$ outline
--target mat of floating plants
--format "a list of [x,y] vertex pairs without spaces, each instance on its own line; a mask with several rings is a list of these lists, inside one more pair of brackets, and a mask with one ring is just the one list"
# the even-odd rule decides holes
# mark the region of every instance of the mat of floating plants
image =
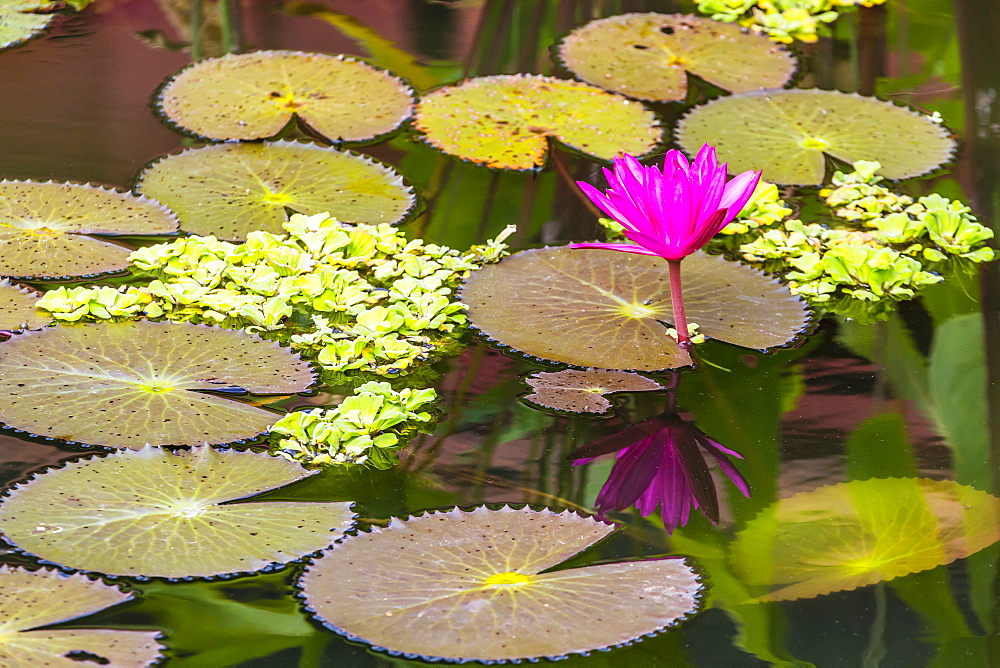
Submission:
[[677,139],[683,149],[693,156],[704,143],[715,145],[720,162],[728,162],[732,173],[753,169],[763,170],[763,179],[782,184],[811,185],[824,183],[827,154],[849,164],[859,160],[878,161],[882,166],[878,173],[891,179],[911,178],[934,170],[950,160],[956,145],[948,130],[922,114],[875,98],[824,90],[783,90],[757,92],[719,98],[694,108],[678,122]]
[[557,46],[557,56],[564,66],[575,75],[588,83],[635,98],[652,101],[672,101],[685,99],[688,88],[688,72],[725,90],[738,93],[762,89],[779,88],[787,83],[796,70],[796,61],[792,54],[763,35],[746,31],[738,25],[689,15],[670,15],[655,13],[635,13],[615,16],[590,22],[567,35]]
[[281,415],[229,398],[204,392],[234,389],[259,394],[288,394],[308,390],[315,377],[310,365],[290,350],[246,332],[185,323],[130,321],[56,327],[22,334],[0,346],[0,420],[7,426],[41,436],[88,444],[137,448],[145,445],[225,443],[249,438],[266,431]]
[[587,155],[607,161],[624,152],[639,156],[650,153],[661,140],[662,132],[655,115],[640,103],[586,84],[536,75],[501,75],[471,79],[457,85],[442,88],[425,96],[417,106],[413,123],[429,144],[451,155],[488,167],[517,170],[539,169],[545,164],[552,139]]
[[158,202],[109,189],[83,184],[22,181],[0,181],[0,276],[27,278],[58,278],[96,275],[121,270],[127,266],[130,249],[107,240],[87,235],[156,235],[173,233],[179,228],[175,216]]
[[174,126],[197,137],[215,140],[247,140],[276,136],[293,118],[333,142],[367,142],[392,132],[411,115],[413,92],[407,84],[394,75],[349,57],[290,51],[259,51],[202,60],[186,67],[173,76],[161,89],[154,104],[157,110]]
[[38,329],[51,322],[51,318],[45,313],[35,307],[35,303],[41,295],[37,292],[11,282],[5,279],[0,279],[0,330],[17,331],[23,329]]
[[21,550],[61,566],[104,574],[172,578],[202,577],[259,570],[291,561],[326,547],[354,522],[349,502],[242,501],[247,498],[309,477],[312,473],[297,464],[262,453],[217,450],[209,446],[175,452],[151,446],[137,451],[121,450],[108,455],[84,458],[38,474],[12,489],[0,503],[0,527],[5,539]]
[[604,413],[613,406],[607,395],[622,392],[652,391],[665,389],[663,385],[654,380],[634,373],[604,369],[567,369],[562,371],[534,373],[524,380],[532,388],[533,392],[523,397],[524,401],[547,408],[574,413]]
[[288,210],[309,215],[326,212],[346,223],[398,223],[414,208],[416,201],[414,191],[395,170],[367,157],[305,142],[280,141],[271,143],[214,145],[192,149],[168,156],[151,164],[139,175],[136,190],[169,206],[179,216],[183,230],[194,234],[211,235],[228,240],[244,240],[250,231],[260,230],[281,235]]
[[298,583],[308,608],[335,631],[390,652],[428,660],[498,662],[558,657],[621,645],[672,626],[696,609],[700,584],[694,571],[681,559],[673,558],[623,562],[554,571],[550,570],[611,534],[616,527],[575,513],[506,508],[494,510],[481,507],[468,512],[458,509],[391,521],[388,527],[346,538],[310,564]]

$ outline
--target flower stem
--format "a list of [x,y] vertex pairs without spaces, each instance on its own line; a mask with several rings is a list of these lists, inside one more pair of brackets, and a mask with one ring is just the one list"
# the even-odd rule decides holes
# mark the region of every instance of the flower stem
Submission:
[[683,300],[681,278],[681,260],[667,260],[669,271],[669,280],[672,306],[674,317],[674,326],[677,332],[678,342],[681,348],[690,353],[693,347],[689,335]]

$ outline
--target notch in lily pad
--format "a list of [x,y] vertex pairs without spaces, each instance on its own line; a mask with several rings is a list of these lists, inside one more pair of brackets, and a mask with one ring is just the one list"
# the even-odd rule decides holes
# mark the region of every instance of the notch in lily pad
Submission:
[[526,377],[525,382],[532,388],[533,392],[523,397],[524,401],[542,407],[572,413],[606,413],[612,406],[611,401],[606,395],[624,392],[645,392],[667,389],[663,385],[654,380],[638,374],[615,370],[590,368],[581,370],[570,369],[554,372],[539,372]]
[[396,76],[348,56],[275,50],[236,54],[202,60],[185,67],[163,85],[153,105],[175,128],[196,137],[215,141],[264,139],[277,135],[293,120],[334,143],[364,143],[373,141],[396,130],[412,114],[413,90]]
[[544,167],[553,140],[581,153],[607,161],[624,153],[640,156],[650,153],[661,141],[662,131],[654,114],[640,103],[587,84],[537,75],[522,74],[481,77],[439,89],[423,97],[417,106],[413,124],[423,135],[426,142],[446,153],[476,164],[498,169],[534,170]]
[[[467,305],[470,324],[489,339],[536,358],[583,367],[646,371],[655,371],[691,365],[691,358],[668,333],[666,324],[673,320],[667,264],[663,258],[604,250],[549,247],[521,252],[472,273],[462,286],[460,300]],[[702,335],[740,346],[762,350],[788,345],[804,335],[812,321],[804,300],[791,294],[785,285],[749,267],[698,252],[685,258],[685,304],[689,323],[697,324]]]
[[890,179],[905,179],[928,173],[951,160],[956,145],[948,130],[928,117],[913,110],[874,98],[828,90],[802,89],[755,92],[720,98],[694,108],[680,120],[676,138],[684,151],[692,155],[705,143],[715,145],[720,162],[728,162],[730,171],[737,172],[747,169],[761,169],[765,180],[782,184],[803,185],[821,184],[825,181],[827,155],[850,164],[861,160],[881,162],[880,174]]
[[736,93],[781,87],[788,83],[797,68],[793,55],[763,35],[746,31],[738,25],[689,15],[650,13],[632,13],[595,20],[576,29],[559,43],[556,53],[562,64],[577,77],[596,86],[646,101],[677,101],[686,98],[688,86],[687,73],[692,74],[724,90]]
[[188,451],[175,451],[149,446],[137,451],[126,450],[79,459],[39,474],[10,490],[0,504],[0,527],[5,539],[21,550],[60,566],[115,576],[159,577],[173,579],[255,572],[293,561],[327,546],[354,523],[349,502],[254,501],[251,497],[302,480],[313,474],[297,464],[262,453],[215,449],[207,445]]
[[394,518],[387,528],[351,536],[332,546],[309,565],[297,584],[309,610],[334,631],[392,653],[423,660],[496,663],[555,658],[623,645],[673,626],[696,609],[701,586],[695,572],[680,558],[647,559],[552,571],[563,562],[612,534],[616,526],[564,511],[480,507],[467,512],[457,508],[402,520]]
[[255,394],[287,394],[306,391],[315,379],[310,365],[289,349],[246,332],[185,323],[130,321],[56,327],[22,334],[0,346],[0,421],[10,427],[40,436],[93,445],[134,448],[146,445],[226,443],[248,439],[266,431],[281,415],[231,398],[205,393],[236,387]]

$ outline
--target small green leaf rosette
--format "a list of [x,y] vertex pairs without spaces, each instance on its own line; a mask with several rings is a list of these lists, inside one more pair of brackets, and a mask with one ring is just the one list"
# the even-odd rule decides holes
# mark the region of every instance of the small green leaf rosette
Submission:
[[553,140],[584,154],[606,161],[624,153],[640,156],[651,152],[661,140],[662,131],[654,114],[639,103],[587,84],[537,75],[518,74],[481,77],[439,89],[423,97],[417,106],[413,124],[427,143],[450,155],[490,168],[513,170],[537,170],[544,166]]
[[52,319],[43,311],[35,307],[35,303],[41,294],[35,291],[13,283],[5,279],[0,279],[0,330],[11,331],[19,331],[25,329],[39,329],[50,323]]
[[154,102],[155,108],[176,128],[195,137],[217,141],[262,139],[275,136],[294,119],[334,143],[370,142],[397,129],[411,114],[413,99],[412,89],[398,77],[350,57],[291,51],[260,51],[201,60],[184,68],[165,83]]
[[923,114],[871,97],[817,89],[754,92],[720,98],[694,108],[680,120],[677,130],[677,140],[686,153],[693,155],[706,143],[716,146],[719,162],[728,162],[730,171],[735,173],[750,169],[761,169],[765,180],[789,185],[815,185],[824,183],[827,155],[850,164],[862,160],[880,162],[880,174],[890,179],[904,179],[928,173],[951,160],[956,145],[948,130]]
[[[645,371],[655,371],[691,365],[691,357],[668,334],[666,324],[673,320],[666,260],[656,257],[598,249],[575,249],[565,246],[524,251],[470,274],[462,288],[459,299],[467,305],[470,324],[489,339],[535,358],[582,367]],[[764,350],[787,345],[804,334],[812,322],[804,301],[790,293],[786,286],[749,267],[697,252],[683,260],[685,307],[689,323],[695,323],[705,336],[748,348]]]
[[185,231],[230,240],[244,240],[251,231],[260,230],[281,235],[289,210],[306,215],[327,213],[345,223],[396,224],[406,218],[416,205],[414,189],[394,169],[367,157],[306,142],[278,141],[252,144],[220,144],[191,149],[167,156],[147,166],[137,178],[136,191],[162,202],[176,212]]
[[430,661],[499,663],[562,657],[623,645],[673,626],[697,608],[700,584],[696,573],[680,558],[649,559],[551,571],[558,565],[613,533],[615,526],[565,511],[480,507],[470,511],[433,512],[404,520],[393,518],[388,527],[345,538],[311,562],[297,584],[308,609],[334,631],[393,654]]
[[553,372],[539,372],[526,377],[525,382],[534,390],[522,398],[525,402],[549,409],[572,413],[606,413],[612,406],[611,401],[606,395],[624,392],[643,392],[661,390],[666,388],[656,381],[638,374],[615,370],[590,368],[581,370],[569,369]]
[[689,15],[649,13],[633,13],[595,20],[573,31],[558,44],[557,53],[559,61],[577,77],[598,87],[647,101],[680,101],[687,96],[688,72],[729,92],[740,93],[763,89],[779,88],[788,83],[796,68],[796,61],[792,54],[763,35],[747,32],[737,25]]
[[327,546],[354,523],[349,502],[255,501],[247,498],[309,477],[312,473],[294,463],[262,453],[217,450],[209,446],[176,451],[149,446],[137,451],[127,450],[79,459],[39,474],[10,490],[0,504],[0,531],[6,540],[25,552],[64,567],[115,576],[152,577],[175,579],[255,572],[298,559]]

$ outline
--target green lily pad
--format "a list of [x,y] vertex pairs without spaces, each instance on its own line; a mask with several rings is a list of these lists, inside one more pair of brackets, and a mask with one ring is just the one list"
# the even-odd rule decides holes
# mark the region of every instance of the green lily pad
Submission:
[[[690,357],[667,333],[664,323],[673,322],[666,260],[656,257],[598,249],[548,248],[524,251],[471,273],[462,287],[460,300],[467,305],[470,324],[492,340],[534,357],[585,367],[654,371],[692,364]],[[810,322],[807,306],[781,283],[749,267],[697,252],[682,261],[686,316],[706,336],[745,347],[764,350],[785,345],[804,333]]]
[[17,331],[24,329],[38,329],[52,322],[52,318],[34,306],[41,294],[2,278],[0,282],[0,330]]
[[686,152],[693,156],[705,142],[714,145],[720,162],[728,162],[730,171],[735,173],[750,169],[761,169],[765,180],[785,184],[808,185],[824,183],[826,154],[850,164],[859,160],[878,161],[882,166],[879,173],[890,179],[910,178],[932,171],[951,159],[956,146],[947,129],[915,111],[873,98],[833,91],[815,90],[764,91],[719,98],[691,110],[678,124],[677,140]]
[[384,71],[349,57],[291,51],[260,51],[201,60],[182,69],[163,85],[154,105],[176,128],[198,137],[214,140],[249,140],[271,137],[279,133],[293,117],[333,142],[371,141],[394,130],[411,115],[414,93],[402,80]]
[[594,368],[581,370],[568,369],[556,372],[541,372],[533,374],[526,379],[527,384],[533,389],[533,393],[522,397],[525,401],[547,408],[576,413],[604,413],[612,406],[611,402],[605,395],[620,392],[652,391],[666,389],[660,383],[635,373]]
[[813,597],[837,591],[849,590],[940,566],[965,557],[1000,540],[1000,499],[983,492],[951,481],[910,478],[857,480],[825,487],[781,500],[761,513],[738,534],[733,554],[748,583],[776,589],[761,596],[760,600],[788,600]]
[[725,90],[738,93],[783,87],[797,68],[793,55],[764,35],[745,31],[741,26],[689,15],[650,13],[632,13],[596,20],[576,29],[560,42],[557,53],[562,64],[579,78],[591,84],[635,98],[652,101],[682,101],[687,95],[687,72],[693,74]]
[[324,548],[354,523],[349,502],[241,501],[247,498],[309,477],[312,473],[297,464],[262,453],[217,450],[205,445],[186,452],[148,446],[138,451],[124,450],[104,456],[82,458],[43,473],[11,489],[0,505],[0,529],[5,539],[21,550],[58,565],[102,574],[170,578],[206,577],[241,572],[253,572],[285,563]]
[[394,518],[387,528],[347,538],[310,564],[298,583],[309,609],[335,631],[392,653],[426,660],[499,662],[558,657],[625,644],[673,625],[695,610],[700,586],[695,572],[680,559],[656,559],[616,563],[545,572],[611,534],[616,527],[568,511],[560,513],[506,507],[496,511],[481,507],[466,513],[459,509],[400,520]]
[[395,170],[364,156],[303,142],[280,141],[260,144],[221,144],[186,150],[152,163],[139,176],[135,190],[166,204],[178,213],[183,230],[194,234],[210,235],[229,240],[244,240],[250,231],[261,230],[283,235],[282,225],[287,219],[286,210],[309,215],[327,212],[343,222],[374,224],[400,222],[414,208],[416,200],[413,190]]
[[158,642],[159,632],[104,629],[34,629],[76,619],[133,599],[133,595],[80,574],[68,575],[55,570],[44,569],[35,571],[0,564],[0,626],[3,640],[0,644],[0,666],[74,666],[84,656],[93,657],[85,662],[92,665],[99,663],[121,666],[148,666],[162,659],[162,645]]
[[234,400],[203,392],[237,387],[256,394],[283,394],[307,391],[315,376],[308,363],[288,349],[245,332],[184,323],[131,321],[58,327],[22,334],[0,346],[0,421],[11,427],[37,435],[90,444],[136,448],[146,445],[224,443],[250,438],[267,430],[281,415]]
[[552,139],[585,154],[607,161],[623,153],[640,156],[653,150],[661,140],[662,131],[654,114],[639,103],[586,84],[536,75],[500,75],[473,79],[429,93],[418,103],[413,123],[428,143],[444,152],[475,163],[493,168],[524,170],[541,168],[545,163]]
[[63,3],[51,0],[3,0],[0,4],[0,50],[14,47],[42,34],[50,25],[56,16],[52,11],[59,8]]
[[122,270],[127,266],[130,249],[112,242],[84,235],[151,235],[174,233],[178,226],[175,216],[160,204],[143,197],[85,184],[0,180],[0,276],[46,279],[94,275]]

